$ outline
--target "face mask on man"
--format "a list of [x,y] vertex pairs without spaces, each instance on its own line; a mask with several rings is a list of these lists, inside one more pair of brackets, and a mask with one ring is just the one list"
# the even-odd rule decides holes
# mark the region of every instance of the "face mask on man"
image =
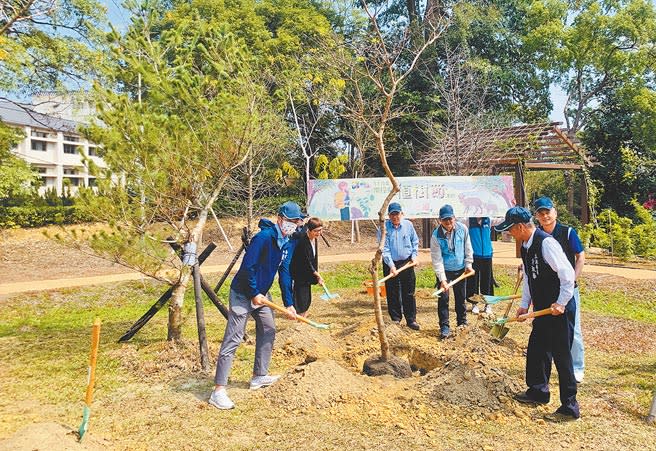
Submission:
[[285,236],[288,236],[292,234],[296,231],[297,227],[297,226],[294,222],[290,222],[283,219],[281,227],[281,230]]

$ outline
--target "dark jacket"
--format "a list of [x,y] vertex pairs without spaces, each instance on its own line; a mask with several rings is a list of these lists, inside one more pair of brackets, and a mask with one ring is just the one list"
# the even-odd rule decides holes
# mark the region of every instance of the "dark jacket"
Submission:
[[231,284],[232,289],[251,298],[259,294],[265,295],[269,290],[287,252],[286,246],[280,249],[277,243],[278,233],[274,223],[266,219],[261,219],[258,225],[261,229],[251,240],[247,248],[240,267]]
[[290,273],[295,283],[306,285],[311,284],[317,284],[317,279],[313,272],[318,271],[318,251],[313,255],[312,245],[309,238],[306,233],[300,237],[293,254],[290,267]]

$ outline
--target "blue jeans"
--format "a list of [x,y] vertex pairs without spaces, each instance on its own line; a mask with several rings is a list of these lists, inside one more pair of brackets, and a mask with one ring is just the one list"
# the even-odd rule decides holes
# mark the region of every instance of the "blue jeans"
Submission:
[[576,311],[575,320],[573,341],[571,349],[574,373],[577,380],[582,380],[584,375],[584,347],[581,326],[581,308],[579,287],[575,287],[574,292],[574,298],[576,305]]

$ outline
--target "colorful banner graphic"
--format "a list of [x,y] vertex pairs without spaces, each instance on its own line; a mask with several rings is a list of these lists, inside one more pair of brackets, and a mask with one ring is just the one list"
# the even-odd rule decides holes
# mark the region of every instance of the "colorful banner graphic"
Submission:
[[[400,202],[406,218],[435,218],[439,216],[439,209],[446,204],[451,204],[458,218],[471,217],[503,217],[508,208],[515,205],[512,176],[447,176],[445,177],[399,177],[400,192],[393,198],[392,202]],[[317,179],[308,181],[308,214],[327,220],[348,220],[377,219],[377,213],[391,189],[391,184],[387,178],[362,178],[360,179]]]

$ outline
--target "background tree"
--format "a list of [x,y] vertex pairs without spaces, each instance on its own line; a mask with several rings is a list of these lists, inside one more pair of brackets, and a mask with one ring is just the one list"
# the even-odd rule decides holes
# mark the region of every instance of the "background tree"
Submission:
[[4,0],[0,5],[0,96],[5,97],[10,93],[14,96],[27,96],[39,91],[73,89],[85,86],[89,76],[99,65],[101,58],[97,47],[100,36],[98,28],[104,19],[105,10],[96,0]]
[[108,169],[99,174],[99,186],[102,196],[85,196],[89,213],[112,227],[111,233],[100,233],[89,237],[88,245],[97,253],[170,284],[174,288],[169,307],[169,340],[180,340],[183,302],[190,271],[171,255],[167,242],[169,236],[181,244],[194,243],[197,247],[211,207],[219,196],[232,170],[242,164],[250,153],[264,149],[284,133],[285,127],[268,99],[266,86],[257,81],[244,43],[219,24],[208,23],[193,15],[178,15],[176,11],[165,11],[162,4],[145,4],[136,11],[126,36],[112,33],[114,62],[107,70],[107,80],[95,87],[101,125],[89,127],[91,140],[102,144]]
[[644,0],[623,0],[619,1],[589,0],[575,3],[555,0],[532,3],[527,17],[544,25],[535,27],[527,40],[528,48],[542,56],[538,67],[553,74],[555,80],[567,94],[564,112],[569,133],[575,133],[585,127],[589,116],[609,93],[623,87],[631,86],[637,88],[653,82],[656,35],[656,10],[652,2]]
[[[369,269],[374,281],[374,308],[381,348],[382,361],[390,360],[389,344],[386,337],[378,286],[378,275],[385,238],[384,224],[387,207],[391,200],[400,190],[398,182],[388,162],[387,138],[388,126],[393,119],[401,117],[409,111],[395,107],[394,100],[403,89],[409,75],[415,70],[417,63],[422,55],[438,38],[444,29],[444,22],[431,10],[425,15],[439,19],[431,22],[430,32],[420,39],[414,39],[413,30],[407,26],[407,21],[383,28],[379,21],[382,13],[386,11],[384,6],[379,7],[362,2],[363,9],[369,19],[368,28],[348,42],[341,59],[336,60],[336,64],[343,69],[343,76],[349,86],[344,97],[344,115],[348,120],[366,128],[370,134],[375,145],[377,155],[385,174],[392,184],[392,189],[383,202],[378,213],[381,239]],[[354,64],[346,65],[347,61],[355,61]],[[355,55],[354,60],[350,56]]]
[[656,129],[656,91],[643,88],[638,90],[624,89],[610,93],[604,99],[603,103],[594,111],[589,114],[588,124],[581,134],[583,144],[596,158],[599,164],[591,168],[591,175],[601,185],[600,206],[612,208],[622,216],[635,217],[635,210],[629,201],[635,198],[641,202],[646,201],[649,194],[656,192],[656,139],[654,133]]
[[5,204],[7,200],[29,195],[33,191],[32,184],[38,180],[38,176],[30,167],[28,163],[11,153],[12,148],[25,138],[22,131],[6,126],[0,122],[0,204]]

